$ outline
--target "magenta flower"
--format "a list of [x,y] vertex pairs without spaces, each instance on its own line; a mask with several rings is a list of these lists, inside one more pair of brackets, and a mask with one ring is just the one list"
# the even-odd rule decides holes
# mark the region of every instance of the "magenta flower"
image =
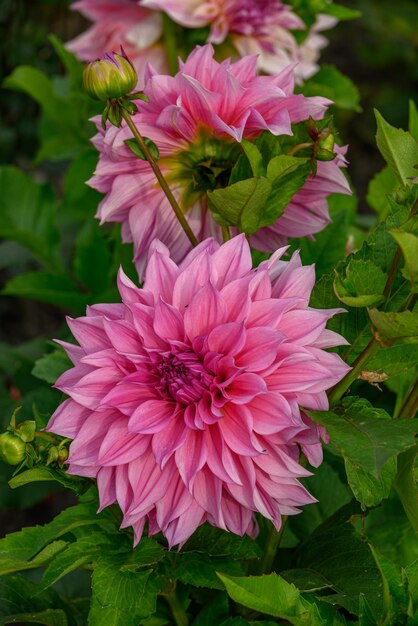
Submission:
[[322,14],[316,24],[310,29],[304,42],[299,46],[291,31],[295,30],[306,30],[306,24],[292,11],[291,7],[279,0],[142,0],[141,5],[153,9],[159,9],[169,15],[176,22],[188,28],[196,28],[211,26],[208,41],[214,44],[222,44],[228,36],[240,57],[252,54],[258,55],[258,68],[268,73],[276,74],[292,62],[296,62],[295,73],[296,80],[299,84],[314,74],[318,69],[317,62],[322,48],[327,45],[327,40],[317,32],[334,26],[338,20]]
[[[316,119],[322,118],[330,101],[319,97],[310,98],[293,94],[293,72],[291,67],[276,76],[256,76],[256,57],[246,57],[233,64],[229,60],[219,63],[214,60],[212,47],[208,45],[195,49],[174,77],[159,74],[149,69],[145,89],[149,102],[138,102],[139,112],[133,118],[141,134],[153,140],[160,150],[159,164],[199,241],[211,236],[221,240],[220,228],[213,220],[207,206],[206,190],[224,185],[234,164],[241,153],[240,141],[244,138],[253,139],[266,129],[276,135],[292,135],[291,124],[306,120],[310,116]],[[180,227],[148,163],[137,158],[124,143],[132,135],[126,125],[119,129],[112,127],[104,132],[97,119],[99,134],[93,139],[101,157],[89,185],[105,194],[97,213],[102,223],[108,221],[123,222],[122,234],[125,241],[133,241],[138,272],[142,275],[151,241],[156,237],[169,247],[175,261],[181,261],[190,249],[190,244]],[[326,198],[330,193],[349,193],[348,183],[339,168],[345,163],[342,157],[331,162],[318,164],[318,176],[309,180],[303,190],[295,196],[283,215],[271,229],[264,229],[257,242],[264,237],[262,249],[275,250],[278,233],[282,244],[288,237],[312,234],[321,230],[329,220]]]
[[305,416],[299,406],[322,410],[329,407],[325,391],[339,381],[350,369],[337,355],[323,350],[346,342],[340,335],[325,329],[326,321],[339,310],[316,310],[307,306],[314,281],[314,266],[302,267],[297,252],[288,263],[280,260],[283,249],[253,271],[250,250],[243,234],[221,246],[212,239],[200,243],[178,267],[170,258],[167,248],[158,241],[153,244],[143,289],[136,287],[121,271],[119,278],[120,304],[102,304],[89,307],[86,317],[67,320],[79,346],[63,344],[75,366],[60,377],[55,385],[69,396],[50,419],[48,430],[73,439],[69,456],[69,473],[97,479],[101,509],[117,501],[123,513],[123,527],[132,526],[138,542],[147,520],[150,536],[162,530],[170,546],[184,543],[197,527],[205,522],[240,535],[257,533],[254,512],[259,512],[279,528],[282,515],[297,514],[300,506],[315,501],[297,479],[311,474],[298,463],[301,449],[313,466],[322,462],[321,438],[326,440],[326,433]]
[[162,33],[162,19],[159,13],[140,7],[137,0],[78,0],[70,6],[94,23],[88,30],[66,44],[67,48],[75,54],[80,60],[89,62],[115,50],[119,50],[122,45],[137,72],[139,80],[139,86],[142,86],[146,63],[150,62],[161,71],[166,71],[167,67],[166,53],[161,43],[157,43]]

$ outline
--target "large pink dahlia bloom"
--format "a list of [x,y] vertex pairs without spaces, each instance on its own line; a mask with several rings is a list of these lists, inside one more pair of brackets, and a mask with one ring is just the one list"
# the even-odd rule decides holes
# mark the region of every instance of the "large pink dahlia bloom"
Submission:
[[[293,94],[293,71],[291,66],[277,76],[257,76],[255,56],[246,57],[235,63],[229,60],[219,63],[214,60],[211,44],[195,49],[174,77],[158,74],[149,68],[144,90],[149,99],[148,103],[138,101],[139,112],[133,118],[141,133],[155,142],[160,152],[159,165],[187,216],[188,221],[199,240],[212,236],[221,239],[220,228],[213,220],[207,206],[206,190],[226,184],[231,169],[241,153],[240,141],[244,138],[253,139],[266,129],[276,135],[292,135],[291,125],[311,117],[321,119],[331,101],[320,97],[309,98]],[[97,214],[101,221],[123,222],[122,234],[125,241],[133,241],[138,272],[142,275],[151,241],[156,237],[169,247],[176,262],[181,261],[190,249],[190,244],[178,223],[148,163],[137,158],[124,143],[132,134],[124,124],[120,129],[111,126],[104,132],[97,118],[98,132],[93,141],[100,153],[98,166],[89,184],[105,195]],[[304,188],[296,195],[276,224],[266,229],[257,238],[257,244],[262,250],[273,251],[289,237],[310,235],[323,229],[329,220],[326,198],[330,193],[349,193],[348,183],[340,169],[345,163],[343,155],[331,162],[318,164],[318,176],[309,178]]]
[[238,534],[257,534],[254,512],[259,512],[280,528],[281,516],[296,514],[299,506],[315,501],[297,479],[310,473],[298,463],[301,450],[315,467],[323,460],[320,439],[327,435],[304,415],[299,406],[321,410],[329,407],[325,391],[340,380],[349,368],[338,356],[323,349],[345,343],[342,337],[324,327],[336,310],[315,310],[307,305],[314,282],[314,266],[303,267],[296,253],[288,263],[280,260],[283,249],[253,271],[250,250],[243,234],[221,246],[212,239],[200,243],[178,267],[170,258],[167,248],[158,241],[153,244],[143,289],[138,288],[121,272],[119,276],[120,304],[102,304],[89,307],[87,316],[67,321],[80,346],[64,344],[75,366],[60,377],[55,385],[69,396],[50,419],[48,430],[70,438],[69,473],[97,478],[101,509],[117,501],[123,513],[123,526],[133,526],[137,542],[147,521],[150,536],[162,530],[170,545],[181,544],[204,522]]
[[85,17],[93,23],[89,29],[65,45],[83,61],[89,62],[108,53],[119,50],[122,45],[126,53],[137,71],[140,86],[142,86],[146,63],[150,62],[161,71],[165,71],[167,67],[166,53],[161,43],[157,43],[162,33],[162,19],[160,14],[139,6],[138,0],[78,0],[71,5],[72,9],[77,10]]

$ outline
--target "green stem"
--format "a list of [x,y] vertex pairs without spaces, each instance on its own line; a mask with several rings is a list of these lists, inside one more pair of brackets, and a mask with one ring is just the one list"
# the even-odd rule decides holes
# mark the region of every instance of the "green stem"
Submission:
[[398,247],[394,256],[390,269],[389,274],[383,293],[385,300],[387,299],[390,292],[393,281],[395,277],[398,265],[401,258],[401,251],[399,247]]
[[231,238],[231,234],[227,225],[222,225],[222,231],[223,241],[226,242],[230,240]]
[[54,436],[49,434],[45,432],[36,431],[35,433],[35,437],[43,439],[55,444],[59,443],[59,442]]
[[164,13],[162,14],[163,20],[163,31],[165,48],[167,52],[167,56],[170,74],[175,75],[178,70],[178,54],[176,36],[175,38],[174,24],[170,18]]
[[405,399],[400,409],[398,419],[410,419],[414,418],[418,410],[418,383],[417,381],[409,394]]
[[268,533],[268,534],[264,549],[263,555],[260,564],[260,574],[268,574],[271,572],[275,557],[280,544],[287,520],[287,516],[282,517],[282,523],[281,527],[278,532],[272,523]]
[[189,621],[187,615],[179,600],[174,589],[170,594],[166,595],[165,597],[170,608],[174,621],[177,626],[189,626]]
[[286,153],[288,156],[292,156],[298,152],[299,151],[303,149],[312,147],[314,144],[311,142],[306,142],[297,145],[292,148]]
[[366,347],[358,356],[353,363],[351,371],[336,385],[332,389],[328,396],[330,407],[337,403],[341,398],[349,387],[355,381],[369,359],[373,356],[380,346],[380,345],[373,335]]
[[122,116],[134,136],[136,141],[143,152],[171,206],[176,216],[186,235],[193,246],[198,245],[198,241],[186,219],[183,212],[180,207],[170,189],[157,163],[151,154],[144,140],[127,111],[122,108]]

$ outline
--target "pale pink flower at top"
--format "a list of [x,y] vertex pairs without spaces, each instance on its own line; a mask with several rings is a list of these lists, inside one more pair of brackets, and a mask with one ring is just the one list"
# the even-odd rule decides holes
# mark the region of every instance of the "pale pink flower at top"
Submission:
[[297,62],[295,69],[296,80],[299,84],[314,74],[318,69],[317,63],[321,49],[327,45],[327,40],[318,32],[332,27],[338,22],[335,18],[324,15],[318,16],[318,20],[309,31],[304,42],[299,46],[291,30],[306,30],[306,24],[281,0],[141,0],[141,6],[163,10],[176,22],[188,28],[198,28],[210,25],[209,43],[222,44],[228,36],[241,57],[251,54],[258,55],[258,68],[270,74],[276,74],[293,62]]
[[166,53],[161,43],[157,43],[162,33],[162,18],[160,13],[139,6],[138,0],[79,0],[72,4],[71,8],[78,11],[94,23],[88,30],[66,44],[67,48],[75,54],[82,61],[90,62],[106,53],[117,51],[122,46],[136,70],[139,78],[139,86],[142,86],[146,63],[150,62],[161,71],[166,71],[167,67]]
[[149,536],[162,530],[170,545],[183,544],[204,521],[239,535],[258,533],[254,513],[259,512],[280,528],[282,515],[298,514],[300,506],[315,501],[297,479],[311,473],[299,464],[301,450],[315,467],[323,460],[320,439],[327,440],[325,431],[311,422],[299,407],[320,410],[329,408],[325,391],[339,381],[350,369],[337,355],[323,350],[346,342],[341,336],[325,328],[328,319],[340,310],[317,310],[307,306],[315,277],[314,266],[303,267],[296,252],[289,262],[279,260],[285,249],[277,251],[269,261],[252,270],[251,252],[243,234],[221,246],[210,238],[190,252],[179,267],[171,259],[165,245],[154,241],[142,290],[137,287],[120,271],[119,286],[122,303],[89,306],[86,316],[67,321],[79,345],[63,344],[75,366],[60,377],[55,385],[69,396],[53,415],[47,429],[72,440],[69,453],[69,473],[97,479],[101,509],[117,501],[123,513],[123,527],[132,526],[138,542],[147,520]]
[[[306,120],[310,116],[316,119],[322,118],[330,101],[320,97],[309,98],[293,94],[293,73],[291,65],[277,76],[256,76],[256,57],[246,57],[234,63],[229,60],[219,63],[214,60],[211,44],[195,49],[174,77],[158,74],[149,68],[144,90],[150,101],[138,103],[139,112],[132,118],[142,135],[153,140],[160,150],[159,164],[199,241],[211,235],[221,240],[221,229],[213,220],[207,206],[207,190],[226,185],[232,168],[241,153],[240,141],[244,138],[253,139],[266,129],[276,135],[292,135],[291,124]],[[137,158],[124,143],[132,134],[124,124],[121,128],[110,127],[104,132],[97,118],[98,132],[93,141],[100,153],[97,169],[88,184],[105,195],[97,214],[102,223],[110,221],[122,222],[123,241],[133,241],[137,270],[142,277],[150,242],[157,237],[169,247],[175,261],[181,261],[190,248],[190,244],[178,223],[148,163]],[[295,195],[284,214],[271,229],[263,230],[264,249],[275,250],[278,236],[282,244],[290,236],[308,235],[320,231],[328,221],[326,198],[332,192],[349,193],[349,187],[339,167],[344,164],[342,157],[331,162],[318,164],[318,176],[310,178],[303,189]]]

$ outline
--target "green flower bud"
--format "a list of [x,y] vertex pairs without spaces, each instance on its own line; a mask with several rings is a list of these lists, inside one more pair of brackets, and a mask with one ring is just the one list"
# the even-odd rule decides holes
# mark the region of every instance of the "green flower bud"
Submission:
[[[323,150],[333,153],[335,139],[331,129],[326,129],[319,134],[319,139],[318,144],[320,149]],[[325,130],[327,130],[330,132],[325,132]]]
[[34,440],[35,436],[36,426],[36,422],[33,420],[27,420],[20,423],[15,430],[15,434],[21,438],[25,442],[30,442]]
[[26,444],[20,437],[10,432],[6,432],[0,435],[0,456],[2,460],[10,465],[17,465],[26,459]]
[[138,80],[136,72],[133,66],[121,48],[121,54],[114,53],[106,54],[102,58],[90,63],[85,67],[83,75],[83,81],[84,87],[91,97],[102,101],[106,101],[110,99],[117,99],[132,92],[136,85]]
[[59,464],[64,464],[67,460],[69,455],[68,450],[67,448],[63,447],[58,450],[58,457],[57,459]]

